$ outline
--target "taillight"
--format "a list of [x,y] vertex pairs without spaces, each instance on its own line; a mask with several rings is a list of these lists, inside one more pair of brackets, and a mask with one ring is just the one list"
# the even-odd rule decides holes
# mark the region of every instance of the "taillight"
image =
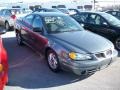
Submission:
[[4,65],[0,64],[0,73],[3,72],[3,66]]
[[16,19],[16,16],[14,15],[11,16],[12,19]]

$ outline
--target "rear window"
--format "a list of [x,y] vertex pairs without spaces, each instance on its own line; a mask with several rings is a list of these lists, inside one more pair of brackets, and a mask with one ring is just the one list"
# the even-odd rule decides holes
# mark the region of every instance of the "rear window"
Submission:
[[13,13],[17,14],[21,14],[21,11],[18,9],[19,10],[15,9],[11,9],[10,12]]
[[19,14],[23,14],[32,12],[32,11],[28,9],[29,10],[19,9],[11,9],[11,11],[10,9],[11,13]]

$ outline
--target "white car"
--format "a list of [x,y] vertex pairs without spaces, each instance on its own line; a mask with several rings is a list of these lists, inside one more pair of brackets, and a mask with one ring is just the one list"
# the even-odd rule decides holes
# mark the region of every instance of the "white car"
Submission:
[[7,31],[11,29],[14,29],[15,22],[17,18],[22,17],[32,12],[33,11],[22,9],[16,8],[13,8],[9,9],[1,9],[0,14],[0,25],[4,26],[5,27]]

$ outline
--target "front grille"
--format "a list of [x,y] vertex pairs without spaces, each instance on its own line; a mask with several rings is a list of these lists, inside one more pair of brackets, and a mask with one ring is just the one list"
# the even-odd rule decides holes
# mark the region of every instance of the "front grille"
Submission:
[[98,70],[96,69],[90,69],[92,70],[88,70],[87,73],[87,74],[91,75],[89,74],[93,74]]
[[104,58],[105,57],[104,53],[97,53],[99,54],[95,54],[97,58]]
[[112,53],[112,50],[109,50],[95,54],[96,57],[99,58],[104,58],[111,57]]
[[89,75],[93,74],[97,71],[98,71],[96,68],[94,69],[86,70],[81,72],[82,75]]

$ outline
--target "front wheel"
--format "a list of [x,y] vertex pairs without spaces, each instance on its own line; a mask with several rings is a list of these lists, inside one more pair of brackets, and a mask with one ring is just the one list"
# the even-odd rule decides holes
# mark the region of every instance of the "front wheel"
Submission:
[[118,37],[115,42],[115,46],[117,50],[120,50],[120,37]]
[[57,54],[52,50],[48,50],[47,55],[47,62],[49,67],[53,72],[57,72],[60,71],[60,66]]

